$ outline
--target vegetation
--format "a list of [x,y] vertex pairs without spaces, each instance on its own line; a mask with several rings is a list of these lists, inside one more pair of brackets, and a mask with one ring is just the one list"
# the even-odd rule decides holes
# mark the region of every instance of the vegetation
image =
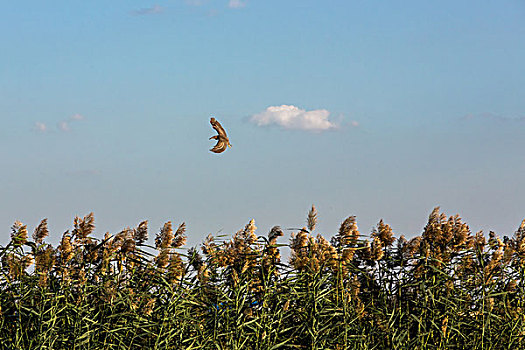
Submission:
[[491,231],[486,239],[482,232],[473,234],[459,216],[447,216],[434,208],[422,235],[407,241],[403,236],[396,239],[389,225],[381,221],[368,237],[361,236],[354,216],[348,217],[341,225],[338,233],[329,241],[320,234],[314,235],[318,216],[313,206],[307,217],[307,226],[292,233],[289,243],[290,255],[288,262],[281,262],[281,245],[276,241],[284,232],[276,225],[267,236],[257,236],[253,220],[229,239],[223,240],[209,236],[199,249],[183,249],[186,240],[184,223],[174,229],[168,221],[156,236],[154,247],[146,245],[149,225],[146,221],[113,235],[107,233],[103,239],[93,238],[94,215],[74,219],[74,229],[63,234],[60,244],[55,248],[44,241],[48,234],[46,218],[36,228],[30,241],[27,226],[17,221],[12,227],[11,240],[5,247],[0,246],[1,271],[0,280],[0,349],[375,349],[525,349],[525,219],[512,237],[499,238]]

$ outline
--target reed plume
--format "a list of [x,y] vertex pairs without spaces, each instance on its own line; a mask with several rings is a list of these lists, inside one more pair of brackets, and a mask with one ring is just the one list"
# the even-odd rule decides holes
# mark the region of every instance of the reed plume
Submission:
[[43,219],[40,223],[36,228],[33,234],[33,239],[36,244],[42,244],[44,238],[48,236],[49,232],[47,225],[47,219]]
[[311,232],[315,229],[317,222],[317,213],[316,209],[314,205],[312,205],[311,209],[308,214],[307,221],[307,227],[310,232]]

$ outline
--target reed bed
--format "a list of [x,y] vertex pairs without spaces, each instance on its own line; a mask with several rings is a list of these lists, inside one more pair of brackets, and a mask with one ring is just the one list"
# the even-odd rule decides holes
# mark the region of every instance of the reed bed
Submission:
[[[168,221],[155,236],[154,245],[148,245],[148,224],[145,220],[135,228],[127,228],[113,235],[107,233],[100,239],[94,237],[94,214],[74,219],[73,228],[63,234],[59,245],[54,247],[44,241],[49,234],[45,218],[29,236],[27,225],[17,221],[11,228],[11,241],[5,246],[0,246],[0,349],[11,349],[339,349],[525,349],[525,220],[511,237],[498,237],[491,231],[486,237],[482,232],[472,233],[458,215],[448,217],[437,208],[433,210],[421,235],[409,240],[394,235],[390,226],[381,220],[369,235],[361,235],[354,216],[346,218],[330,241],[316,232],[317,212],[312,206],[304,228],[293,230],[287,244],[279,244],[277,240],[285,234],[277,225],[266,235],[258,237],[253,219],[230,238],[209,236],[200,247],[186,249],[186,227],[184,222],[175,228]],[[283,245],[290,250],[289,260],[281,261]]]

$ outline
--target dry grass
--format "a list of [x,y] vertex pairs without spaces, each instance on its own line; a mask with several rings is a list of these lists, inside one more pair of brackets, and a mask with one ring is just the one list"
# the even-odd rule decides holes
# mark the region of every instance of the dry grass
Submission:
[[318,212],[313,205],[306,219],[307,226],[290,234],[290,261],[282,263],[278,239],[284,233],[277,225],[265,236],[257,236],[253,220],[227,240],[209,236],[199,248],[184,249],[187,228],[183,222],[175,231],[168,221],[156,236],[154,246],[147,246],[148,221],[101,239],[93,238],[95,223],[93,214],[74,219],[73,229],[63,234],[60,244],[56,248],[44,242],[49,233],[45,218],[35,229],[30,242],[27,226],[17,220],[11,228],[11,241],[0,249],[2,272],[0,276],[0,349],[374,349],[525,349],[525,220],[512,236],[499,238],[492,232],[486,237],[480,232],[473,234],[459,216],[447,216],[434,208],[422,235],[407,241],[403,236],[395,238],[390,226],[381,220],[369,236],[361,235],[354,216],[344,219],[338,233],[329,240],[320,234],[314,234]]

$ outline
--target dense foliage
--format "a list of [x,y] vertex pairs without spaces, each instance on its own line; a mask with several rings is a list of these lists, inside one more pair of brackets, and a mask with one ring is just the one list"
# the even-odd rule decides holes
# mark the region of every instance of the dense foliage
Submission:
[[448,217],[434,209],[422,234],[407,241],[403,236],[395,238],[389,225],[381,221],[367,238],[359,233],[355,217],[345,219],[338,232],[330,241],[320,234],[313,235],[318,217],[313,206],[307,217],[307,226],[292,233],[289,243],[290,257],[286,263],[281,262],[281,245],[276,242],[283,232],[277,225],[265,236],[257,236],[253,220],[227,240],[209,236],[199,249],[183,249],[186,240],[184,223],[174,229],[169,221],[156,236],[154,247],[146,245],[148,234],[147,222],[101,239],[93,238],[94,214],[74,219],[74,229],[64,233],[58,248],[44,242],[49,233],[45,219],[36,227],[30,241],[27,227],[18,221],[12,226],[11,241],[4,247],[0,246],[1,269],[0,282],[0,349],[379,349],[525,349],[525,219],[512,237],[499,238],[491,231],[487,238],[480,232],[473,234],[458,216]]

